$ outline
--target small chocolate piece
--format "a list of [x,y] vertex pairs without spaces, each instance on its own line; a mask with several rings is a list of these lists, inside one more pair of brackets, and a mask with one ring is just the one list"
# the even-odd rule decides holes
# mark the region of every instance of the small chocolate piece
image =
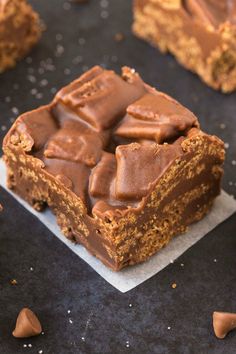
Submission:
[[[127,138],[155,140],[157,143],[161,144],[182,135],[187,130],[194,126],[198,126],[197,118],[192,113],[177,102],[166,95],[162,93],[153,92],[155,93],[148,93],[134,103],[129,106],[127,110],[127,114],[121,122],[115,132],[116,135]],[[165,104],[168,99],[168,105]]]
[[144,261],[168,243],[174,235],[184,232],[189,224],[203,218],[210,208],[215,198],[219,194],[224,156],[224,145],[218,138],[203,133],[194,114],[170,97],[148,86],[133,69],[123,67],[121,76],[109,70],[96,66],[66,87],[59,91],[51,103],[19,117],[14,124],[4,140],[3,148],[8,169],[8,186],[40,211],[47,204],[56,215],[58,223],[66,237],[83,245],[106,264],[115,270]]
[[57,158],[77,162],[82,162],[91,167],[95,166],[100,159],[102,154],[102,150],[104,145],[102,134],[98,134],[81,123],[74,120],[67,120],[64,124],[49,140],[46,147],[44,152],[44,156],[48,158]]
[[80,4],[85,3],[90,1],[88,0],[69,0],[72,2],[77,3],[82,3]]
[[31,310],[27,308],[23,308],[20,312],[17,318],[15,330],[12,333],[13,336],[17,338],[26,338],[39,335],[42,331],[42,328],[40,323],[37,317]]
[[89,180],[90,183],[89,188],[90,195],[94,198],[98,198],[109,197],[110,193],[111,183],[114,178],[115,178],[116,170],[116,159],[114,155],[110,153],[104,152],[99,162],[96,167],[92,170]]
[[0,3],[0,73],[14,66],[18,60],[24,57],[38,41],[41,35],[42,27],[38,15],[27,2],[27,0],[1,0]]
[[162,52],[169,52],[173,54],[180,63],[188,69],[198,74],[203,81],[213,88],[225,92],[230,92],[236,89],[236,49],[235,45],[236,35],[236,2],[225,0],[187,0],[183,1],[179,0],[134,0],[134,18],[133,31],[137,36],[146,40],[153,45],[158,47]]
[[117,32],[114,36],[114,40],[117,42],[122,42],[124,39],[125,38],[123,33],[119,32]]
[[118,76],[113,71],[103,70],[99,68],[92,79],[89,76],[89,81],[86,82],[80,78],[70,85],[69,84],[70,91],[62,89],[57,97],[68,107],[74,111],[84,122],[92,126],[94,129],[99,131],[110,128],[125,114],[127,106],[141,97],[145,92],[145,87],[142,81],[137,74],[130,71],[128,79],[126,75],[123,77]]
[[213,315],[213,326],[216,337],[220,339],[224,339],[229,332],[234,329],[236,329],[236,313],[216,312],[214,312]]
[[[39,150],[43,148],[49,137],[57,131],[58,127],[55,119],[50,111],[45,107],[41,107],[37,112],[35,111],[28,113],[23,114],[20,119],[15,132],[14,133],[11,138],[13,144],[20,144],[25,151],[31,151],[31,149],[35,150],[35,151]],[[40,113],[40,120],[37,118]]]
[[[63,159],[47,158],[41,157],[44,162],[44,168],[50,175],[54,176],[59,181],[61,181],[63,185],[70,189],[80,198],[85,202],[87,197],[87,188],[89,179],[90,171],[89,167],[82,163],[77,162],[67,161]],[[66,177],[66,183],[64,178],[63,183],[62,181],[62,176]]]
[[147,195],[151,185],[160,176],[164,174],[164,173],[177,157],[182,156],[182,149],[180,145],[160,145],[153,143],[144,145],[136,143],[118,146],[116,150],[117,165],[116,188],[115,190],[117,198],[123,200],[139,200],[146,195]]

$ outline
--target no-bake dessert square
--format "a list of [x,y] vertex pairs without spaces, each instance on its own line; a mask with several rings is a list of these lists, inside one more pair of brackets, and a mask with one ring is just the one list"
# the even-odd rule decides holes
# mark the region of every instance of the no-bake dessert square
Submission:
[[24,57],[37,42],[41,35],[42,26],[41,26],[38,14],[33,11],[32,7],[28,4],[26,0],[0,0],[0,73],[12,67],[16,64],[16,61]]
[[111,268],[115,270],[144,261],[168,243],[172,237],[186,231],[189,224],[199,220],[208,212],[215,198],[220,192],[220,185],[224,155],[224,145],[220,139],[202,132],[196,116],[172,98],[148,86],[133,69],[123,67],[121,75],[97,66],[91,69],[69,85],[60,90],[50,104],[24,114],[18,118],[6,136],[3,145],[8,172],[8,187],[18,194],[39,211],[48,205],[55,214],[62,231],[66,237],[85,246],[90,252]]
[[180,63],[188,69],[198,74],[204,82],[213,88],[225,92],[230,92],[236,89],[236,1],[220,0],[134,0],[134,18],[133,31],[137,36],[146,40],[158,48],[163,52],[169,52],[173,54]]

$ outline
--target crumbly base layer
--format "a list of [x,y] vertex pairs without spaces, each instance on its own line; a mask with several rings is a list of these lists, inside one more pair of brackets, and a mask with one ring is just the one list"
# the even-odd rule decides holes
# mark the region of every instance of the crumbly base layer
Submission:
[[40,22],[38,14],[34,12],[30,5],[29,5],[24,1],[20,1],[12,1],[6,8],[4,14],[0,19],[0,73],[4,72],[7,69],[14,67],[17,61],[21,59],[28,54],[31,49],[38,41],[41,35],[42,30],[42,26]]
[[38,210],[42,210],[47,205],[52,209],[65,236],[74,241],[83,244],[89,251],[114,270],[119,270],[129,265],[143,262],[167,244],[175,235],[185,232],[189,224],[199,220],[209,211],[214,199],[220,192],[220,182],[222,174],[221,164],[224,158],[224,151],[222,145],[217,140],[209,141],[208,137],[201,135],[182,145],[186,152],[182,158],[176,160],[158,182],[150,196],[143,200],[145,208],[131,209],[120,217],[106,213],[101,217],[95,216],[89,216],[83,203],[80,199],[52,176],[43,170],[41,161],[23,152],[19,153],[19,149],[5,147],[4,151],[8,170],[8,187],[25,199]]
[[[181,64],[188,69],[198,74],[205,83],[214,89],[219,90],[225,93],[231,92],[236,89],[236,52],[235,48],[236,34],[226,28],[224,33],[222,33],[222,45],[216,48],[205,58],[200,46],[196,39],[184,31],[181,26],[181,22],[176,15],[171,16],[169,12],[167,13],[162,7],[158,8],[151,4],[145,6],[145,11],[142,11],[140,7],[134,7],[134,16],[133,31],[135,35],[147,41],[154,46],[159,48],[163,53],[168,52],[172,53]],[[230,46],[229,38],[230,36],[232,44]],[[224,36],[226,40],[224,44]]]

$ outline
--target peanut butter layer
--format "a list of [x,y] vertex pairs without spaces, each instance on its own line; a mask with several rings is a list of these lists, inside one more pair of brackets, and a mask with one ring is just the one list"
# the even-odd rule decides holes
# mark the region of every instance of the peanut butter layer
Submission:
[[196,73],[210,86],[215,89],[219,89],[226,93],[235,90],[236,86],[236,1],[219,0],[168,0],[164,1],[160,0],[155,1],[151,0],[134,0],[134,19],[133,30],[136,35],[148,41],[152,44],[160,48],[161,52],[171,52],[182,65]]
[[26,0],[1,0],[0,3],[0,73],[14,66],[18,60],[25,56],[38,41],[41,35],[42,29],[38,15],[27,2]]
[[[53,101],[48,105],[22,115],[18,118],[5,138],[3,147],[8,168],[8,186],[39,210],[48,205],[52,208],[65,235],[73,241],[82,243],[86,248],[115,270],[144,260],[166,244],[172,236],[184,231],[189,223],[200,219],[207,212],[220,189],[221,167],[224,157],[223,143],[217,138],[203,133],[194,114],[170,97],[146,85],[135,71],[125,67],[120,75],[100,67],[95,67],[58,92]],[[179,205],[177,214],[173,217],[172,213],[175,202]]]

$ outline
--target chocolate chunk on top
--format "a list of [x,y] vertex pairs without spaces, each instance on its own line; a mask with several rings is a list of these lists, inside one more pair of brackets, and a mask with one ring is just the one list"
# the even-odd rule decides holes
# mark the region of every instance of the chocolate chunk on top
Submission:
[[44,147],[51,135],[55,133],[58,129],[58,125],[56,120],[51,111],[47,106],[43,106],[37,110],[27,113],[23,114],[19,119],[15,128],[12,133],[11,138],[11,142],[14,144],[19,144],[27,151],[31,151],[31,149],[38,151]]
[[55,100],[56,102],[61,101],[67,101],[67,98],[70,94],[71,93],[77,90],[85,84],[89,82],[101,74],[103,74],[102,73],[104,69],[99,66],[95,66],[82,75],[71,83],[61,89],[56,95]]
[[96,165],[99,160],[100,160],[104,143],[102,135],[97,133],[76,121],[72,120],[69,120],[64,123],[63,127],[56,132],[49,140],[44,151],[44,155],[48,158],[57,158],[77,162],[82,162],[91,167]]
[[137,74],[130,70],[129,77],[126,72],[123,78],[119,76],[112,71],[104,70],[96,67],[91,74],[86,75],[84,79],[77,80],[68,87],[68,89],[63,89],[57,96],[62,102],[76,112],[81,119],[85,121],[97,130],[101,130],[110,128],[120,119],[124,116],[127,106],[142,96],[146,90],[143,82]]
[[116,172],[116,159],[114,155],[110,153],[104,152],[102,157],[98,164],[97,165],[92,171],[90,176],[89,185],[89,189],[90,195],[94,198],[102,198],[104,197],[109,198],[110,193],[110,189],[113,178],[114,179]]
[[140,199],[146,195],[150,189],[150,185],[158,179],[177,157],[183,153],[180,145],[159,145],[154,143],[142,145],[137,143],[133,143],[131,144],[117,147],[116,151],[117,165],[116,190],[115,188],[117,198],[126,200],[133,199]]
[[49,173],[57,178],[61,181],[65,176],[67,182],[62,184],[66,184],[66,186],[73,190],[73,192],[83,200],[86,205],[87,203],[87,189],[90,172],[90,170],[85,164],[76,162],[68,161],[61,159],[51,158],[51,159],[41,157],[45,165],[44,169]]
[[190,111],[168,96],[162,93],[153,92],[145,94],[142,98],[127,107],[127,114],[121,122],[115,132],[115,134],[122,137],[138,139],[147,139],[154,140],[158,143],[166,142],[181,135],[184,135],[186,131],[195,126],[199,126],[197,119]]

